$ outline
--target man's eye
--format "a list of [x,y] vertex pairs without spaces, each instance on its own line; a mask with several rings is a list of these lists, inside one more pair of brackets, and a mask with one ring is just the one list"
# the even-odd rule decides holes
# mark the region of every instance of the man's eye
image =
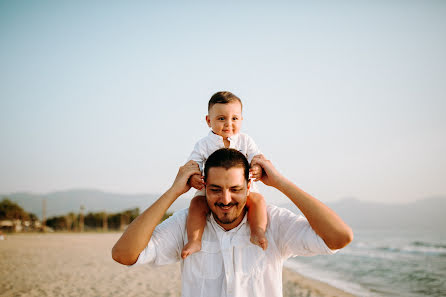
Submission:
[[213,192],[216,193],[216,192],[220,192],[220,189],[209,189]]
[[241,189],[233,189],[232,191],[236,193],[241,192]]

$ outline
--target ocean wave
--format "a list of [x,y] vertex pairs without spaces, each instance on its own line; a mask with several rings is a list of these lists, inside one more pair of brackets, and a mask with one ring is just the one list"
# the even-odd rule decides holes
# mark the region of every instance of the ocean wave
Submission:
[[429,243],[420,241],[415,241],[411,244],[415,246],[430,247],[437,248],[446,250],[446,244]]
[[416,246],[410,245],[412,246],[409,246],[402,248],[402,252],[422,254],[431,255],[446,256],[446,248],[442,248],[422,246]]
[[372,251],[376,251],[395,254],[396,253],[424,255],[428,255],[446,257],[446,245],[439,243],[432,243],[420,241],[414,241],[409,243],[403,244],[404,243],[396,244],[388,244],[382,245],[372,246],[363,242],[359,242],[353,246],[355,251],[362,250],[365,252],[371,253]]
[[[298,263],[297,270],[310,277],[314,276],[327,279],[333,278],[359,285],[360,290],[355,292],[357,296],[377,296],[381,297],[396,296],[414,297],[437,296],[445,296],[446,288],[445,276],[446,254],[446,236],[431,233],[419,232],[410,233],[410,236],[403,232],[397,232],[383,235],[378,232],[358,234],[356,240],[333,256],[303,257],[297,257],[291,261]],[[349,288],[350,292],[354,293],[351,287],[344,284],[342,287]]]

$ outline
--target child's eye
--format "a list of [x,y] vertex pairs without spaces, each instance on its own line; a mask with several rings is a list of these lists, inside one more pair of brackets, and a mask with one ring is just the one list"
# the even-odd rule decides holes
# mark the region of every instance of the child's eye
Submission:
[[219,117],[218,120],[224,120],[224,117]]
[[239,119],[236,117],[233,118],[234,122],[235,121]]

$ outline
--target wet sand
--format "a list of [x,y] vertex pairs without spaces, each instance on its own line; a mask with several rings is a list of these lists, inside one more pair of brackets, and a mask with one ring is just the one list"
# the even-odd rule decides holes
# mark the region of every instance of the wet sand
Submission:
[[[54,234],[19,234],[7,235],[5,240],[0,241],[0,296],[34,296],[38,297],[51,296],[110,296],[114,297],[125,296],[147,296],[154,297],[181,296],[180,265],[176,264],[156,268],[145,265],[129,268],[114,262],[111,257],[111,248],[120,236],[120,233],[56,233]],[[285,268],[283,273],[284,297],[355,297],[321,282],[306,278],[290,270]]]

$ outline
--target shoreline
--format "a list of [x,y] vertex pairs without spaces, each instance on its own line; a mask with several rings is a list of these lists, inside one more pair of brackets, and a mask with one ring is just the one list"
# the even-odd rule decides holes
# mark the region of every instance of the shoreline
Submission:
[[357,296],[342,290],[324,282],[305,276],[295,271],[288,267],[284,266],[283,271],[283,288],[284,296],[293,297],[301,296],[322,297],[357,297]]
[[[85,296],[110,296],[114,297],[125,296],[181,296],[181,275],[179,263],[155,268],[148,265],[137,266],[130,269],[113,261],[111,257],[111,248],[120,236],[120,232],[114,233],[57,233],[48,233],[7,234],[6,239],[0,242],[0,256],[2,268],[0,272],[0,291],[3,296]],[[283,297],[357,297],[330,285],[304,276],[284,266],[283,271]]]

